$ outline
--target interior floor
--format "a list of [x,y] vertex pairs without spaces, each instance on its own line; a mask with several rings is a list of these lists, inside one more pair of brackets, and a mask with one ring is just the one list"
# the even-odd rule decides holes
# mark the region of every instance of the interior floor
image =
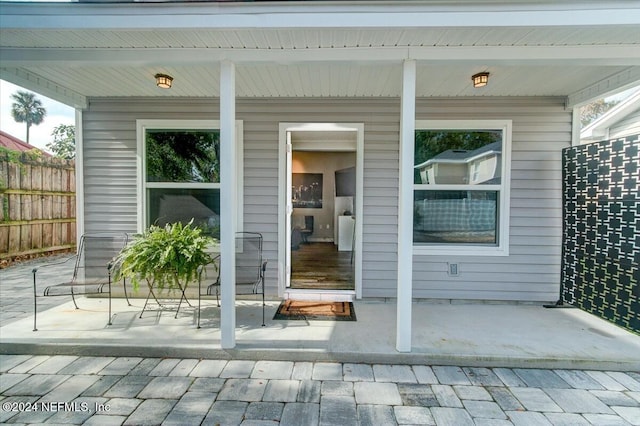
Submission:
[[338,251],[337,246],[332,243],[322,242],[311,242],[300,245],[298,249],[291,252],[292,269],[291,276],[291,288],[298,289],[313,289],[320,290],[324,289],[337,290],[354,290],[354,271],[350,251]]

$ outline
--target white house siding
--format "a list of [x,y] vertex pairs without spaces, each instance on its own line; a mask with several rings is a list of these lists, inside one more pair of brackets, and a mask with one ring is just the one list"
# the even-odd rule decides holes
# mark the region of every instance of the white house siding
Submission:
[[[414,261],[414,297],[431,298],[535,300],[553,300],[557,297],[560,266],[561,202],[560,149],[570,144],[571,114],[564,110],[562,99],[518,98],[474,99],[424,99],[417,102],[417,119],[513,119],[513,138],[511,204],[511,241],[509,257],[463,257],[415,256]],[[262,99],[237,99],[236,118],[244,123],[244,230],[261,232],[265,239],[265,255],[269,262],[267,277],[267,292],[275,296],[277,285],[278,227],[278,144],[279,122],[363,122],[365,127],[363,249],[363,297],[392,297],[396,296],[397,258],[398,147],[400,99]],[[135,233],[137,212],[136,149],[136,119],[218,119],[218,99],[124,98],[93,98],[83,116],[86,231],[114,230]],[[447,275],[447,262],[459,262],[460,276],[451,278]]]
[[619,122],[614,124],[609,130],[609,139],[613,139],[633,135],[640,134],[640,109],[638,109],[624,119]]
[[[399,99],[238,99],[236,109],[237,120],[243,120],[244,134],[244,231],[261,232],[265,238],[264,249],[268,261],[267,292],[273,295],[277,293],[278,217],[278,147],[279,122],[365,122],[364,219],[364,265],[363,280],[366,297],[371,290],[392,297],[395,293],[397,238],[397,220]],[[111,230],[135,233],[137,212],[136,149],[136,119],[218,119],[218,99],[91,99],[89,109],[83,113],[85,160],[85,231]]]
[[[509,256],[414,256],[414,298],[427,298],[550,301],[557,300],[559,292],[561,251],[562,211],[561,150],[571,144],[571,112],[564,109],[563,100],[558,98],[517,98],[479,99],[462,99],[418,100],[416,110],[417,119],[509,119],[513,121],[511,172],[510,239]],[[458,263],[459,276],[449,276],[447,273],[447,263]]]

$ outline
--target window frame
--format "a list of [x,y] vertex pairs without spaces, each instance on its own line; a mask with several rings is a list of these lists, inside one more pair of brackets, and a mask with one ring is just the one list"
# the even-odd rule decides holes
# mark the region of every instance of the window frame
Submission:
[[[137,218],[137,232],[141,232],[149,226],[147,222],[148,215],[147,208],[147,189],[171,189],[175,188],[200,189],[221,189],[221,182],[147,182],[146,155],[146,130],[220,130],[220,120],[187,120],[175,119],[171,120],[153,119],[136,119],[137,139],[137,203],[138,207]],[[237,215],[234,219],[235,229],[240,233],[243,229],[243,123],[240,119],[235,121],[236,139],[235,143],[236,151],[236,194],[235,198]]]
[[415,255],[498,256],[509,256],[510,185],[511,165],[512,130],[512,120],[415,120],[415,132],[423,130],[465,130],[469,131],[484,130],[502,130],[501,180],[500,184],[477,185],[465,184],[413,184],[413,191],[419,190],[442,191],[494,191],[498,192],[496,233],[497,241],[496,245],[436,243],[413,243],[413,251]]

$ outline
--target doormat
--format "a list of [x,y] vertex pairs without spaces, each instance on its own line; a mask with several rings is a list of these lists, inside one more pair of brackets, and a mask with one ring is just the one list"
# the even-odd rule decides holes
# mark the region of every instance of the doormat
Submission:
[[276,320],[316,320],[339,321],[357,321],[353,303],[351,302],[323,302],[290,300],[286,300],[281,302],[273,319]]

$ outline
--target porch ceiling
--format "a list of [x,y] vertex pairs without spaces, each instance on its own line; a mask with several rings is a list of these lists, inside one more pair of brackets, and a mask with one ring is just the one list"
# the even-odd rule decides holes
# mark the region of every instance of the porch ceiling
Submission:
[[[627,23],[640,20],[640,13],[614,25],[516,25],[440,26],[434,23],[404,28],[358,23],[333,27],[327,24],[302,28],[294,22],[291,28],[273,28],[258,19],[234,28],[213,28],[211,23],[180,28],[150,28],[141,16],[139,27],[120,28],[120,21],[130,17],[114,17],[111,8],[107,11],[87,5],[59,7],[49,4],[39,18],[51,13],[52,20],[33,25],[23,7],[4,4],[0,33],[0,77],[69,104],[82,107],[90,97],[115,96],[151,96],[214,97],[219,95],[219,62],[227,59],[236,63],[236,94],[240,97],[398,97],[401,91],[401,64],[404,59],[418,60],[417,97],[478,96],[565,96],[569,105],[586,101],[604,93],[640,83],[640,26]],[[174,85],[169,91],[155,88],[153,75],[160,72],[174,76]],[[481,89],[472,88],[470,76],[481,71],[491,72],[490,85]],[[210,17],[217,22],[226,15],[215,7]],[[149,5],[126,8],[142,16]],[[154,9],[150,19],[162,19],[158,11]],[[287,15],[280,8],[274,19]],[[111,24],[98,24],[101,15]],[[410,18],[411,9],[403,12]],[[324,15],[330,6],[323,6]],[[365,19],[374,19],[371,12]]]

